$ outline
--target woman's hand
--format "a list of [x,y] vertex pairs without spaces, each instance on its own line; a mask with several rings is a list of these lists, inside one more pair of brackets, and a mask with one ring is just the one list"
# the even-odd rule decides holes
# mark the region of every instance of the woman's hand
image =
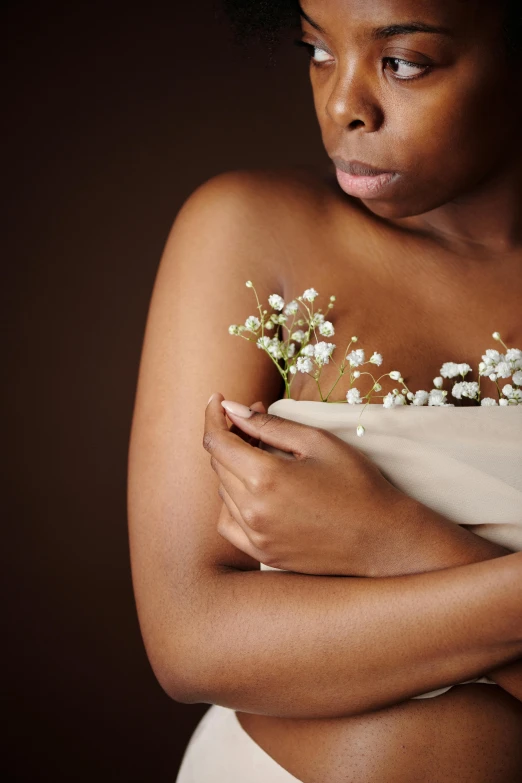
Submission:
[[[211,455],[211,464],[221,480],[219,492],[225,506],[218,523],[218,532],[237,547],[262,563],[285,570],[310,574],[333,575],[373,576],[378,562],[393,559],[393,553],[408,546],[408,523],[412,500],[386,480],[372,461],[357,449],[326,430],[294,422],[261,411],[259,402],[249,419],[227,412],[237,431],[228,428],[221,394],[215,394],[206,409],[203,445]],[[255,445],[258,440],[284,453],[272,453]]]

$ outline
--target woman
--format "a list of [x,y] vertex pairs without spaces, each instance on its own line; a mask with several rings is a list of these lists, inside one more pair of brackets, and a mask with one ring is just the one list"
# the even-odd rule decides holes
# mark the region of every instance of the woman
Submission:
[[[451,407],[366,408],[367,434],[352,437],[359,406],[324,404],[312,375],[298,372],[292,384],[292,400],[285,400],[280,375],[265,353],[228,334],[228,326],[250,307],[245,281],[253,280],[262,303],[275,292],[287,302],[309,286],[337,298],[334,322],[339,351],[356,334],[367,349],[381,350],[388,369],[399,368],[410,389],[430,389],[443,361],[464,361],[476,368],[496,329],[509,346],[522,346],[522,163],[519,145],[521,58],[513,33],[520,25],[519,3],[393,0],[306,0],[301,7],[302,38],[311,57],[310,78],[325,149],[333,163],[324,170],[234,171],[210,179],[189,197],[175,220],[159,268],[146,329],[129,455],[129,524],[134,586],[145,646],[157,678],[172,699],[213,704],[192,736],[178,778],[179,783],[216,781],[393,782],[516,781],[522,771],[522,616],[519,486],[511,464],[520,454],[520,407],[471,407],[465,398]],[[429,441],[432,467],[445,469],[452,445],[462,450],[439,484],[427,470],[411,495],[399,483],[415,471]],[[333,361],[322,368],[321,383],[328,390],[338,377]],[[393,442],[388,480],[382,471],[384,442]],[[485,378],[485,394],[495,395],[495,383]],[[342,381],[330,401],[344,400]],[[480,451],[480,471],[470,467]],[[360,377],[361,394],[372,388]],[[421,500],[426,488],[434,503]],[[397,425],[396,440],[385,439]]]

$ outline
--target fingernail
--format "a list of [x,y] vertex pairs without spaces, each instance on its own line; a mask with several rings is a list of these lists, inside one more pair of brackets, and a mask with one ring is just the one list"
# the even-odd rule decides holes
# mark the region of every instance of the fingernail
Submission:
[[215,393],[213,393],[209,398],[207,403],[207,407],[208,405],[215,395]]
[[226,411],[241,417],[247,418],[252,416],[253,412],[250,408],[244,405],[234,401],[222,400],[221,404],[225,409]]

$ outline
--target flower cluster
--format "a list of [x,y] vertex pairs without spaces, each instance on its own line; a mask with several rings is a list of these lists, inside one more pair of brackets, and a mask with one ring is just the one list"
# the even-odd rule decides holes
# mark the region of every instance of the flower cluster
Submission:
[[[375,378],[371,372],[359,370],[364,365],[382,365],[383,355],[374,351],[368,360],[363,348],[352,348],[352,344],[358,342],[358,337],[352,336],[339,366],[333,359],[334,343],[321,339],[333,337],[335,332],[332,322],[326,319],[320,307],[314,313],[314,302],[319,293],[313,288],[309,288],[287,304],[279,294],[271,294],[268,298],[271,313],[261,307],[253,282],[247,281],[246,286],[254,290],[259,315],[250,315],[242,325],[231,324],[228,332],[253,342],[270,356],[283,378],[288,399],[293,378],[300,372],[310,375],[316,381],[321,402],[335,402],[328,399],[341,377],[348,374],[350,386],[344,400],[334,401],[353,405],[370,403],[372,396],[380,397],[385,408],[403,405],[454,406],[447,401],[448,391],[443,389],[444,379],[456,379],[451,390],[451,396],[459,400],[466,398],[484,406],[498,405],[502,406],[522,404],[522,378],[522,350],[505,346],[498,331],[492,334],[493,339],[501,343],[506,353],[491,349],[486,350],[478,367],[478,382],[464,379],[473,370],[468,363],[444,362],[430,390],[410,391],[398,369]],[[331,361],[338,368],[339,376],[325,396],[321,390],[320,379],[322,368]],[[491,397],[481,397],[480,377],[487,377],[497,385],[498,400]],[[352,384],[363,375],[368,375],[372,380],[372,388],[364,395]],[[382,390],[381,379],[387,377],[403,386],[383,395],[376,394]],[[334,308],[335,296],[330,296],[327,310]],[[364,435],[365,429],[360,423],[356,429],[357,435]],[[512,379],[501,387],[499,379]],[[276,332],[272,338],[264,332]]]

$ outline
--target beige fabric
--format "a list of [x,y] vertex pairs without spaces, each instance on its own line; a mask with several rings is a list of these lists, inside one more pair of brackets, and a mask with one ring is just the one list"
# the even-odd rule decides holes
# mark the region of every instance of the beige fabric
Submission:
[[[403,405],[388,409],[378,403],[367,406],[280,399],[267,408],[269,413],[304,424],[325,429],[367,454],[393,485],[458,524],[473,525],[474,533],[517,552],[522,549],[522,406],[473,406],[468,407]],[[452,684],[411,698],[433,697],[450,690]],[[465,681],[495,684],[487,676]],[[357,436],[356,428],[359,423],[365,425],[366,431],[362,437]],[[263,443],[264,450],[285,456],[283,452]],[[262,564],[260,570],[281,570]]]

